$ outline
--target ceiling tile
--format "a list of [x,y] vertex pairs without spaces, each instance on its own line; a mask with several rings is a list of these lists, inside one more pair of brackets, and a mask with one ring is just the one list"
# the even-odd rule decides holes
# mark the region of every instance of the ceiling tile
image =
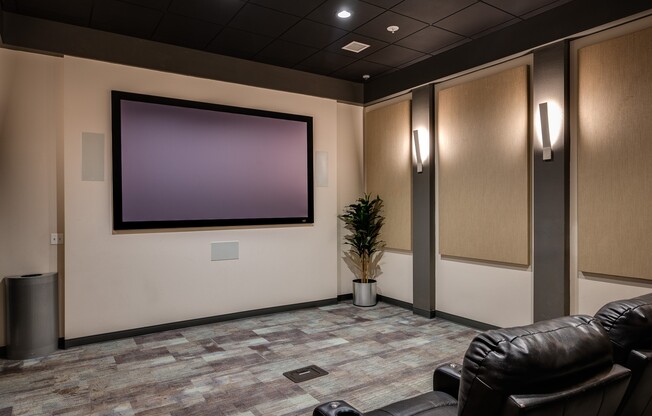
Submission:
[[472,36],[475,39],[488,35],[490,33],[494,32],[522,21],[523,20],[517,17],[514,17],[514,18],[508,21],[478,33]]
[[252,3],[272,9],[302,17],[313,11],[317,7],[325,0],[299,0],[301,1],[293,0],[249,0],[249,3]]
[[364,2],[369,3],[382,8],[389,9],[391,8],[402,1],[404,0],[363,0]]
[[390,45],[377,52],[368,56],[365,60],[393,67],[398,67],[406,63],[422,57],[426,54],[396,45]]
[[163,11],[167,9],[169,5],[171,0],[122,0],[125,2],[134,4],[146,7]]
[[558,0],[554,2],[540,8],[534,10],[521,16],[523,19],[527,19],[541,13],[570,2],[571,0]]
[[281,40],[276,40],[270,44],[254,57],[255,60],[275,65],[281,66],[292,67],[317,52],[318,52],[318,49],[300,45]]
[[400,66],[399,68],[405,68],[409,66],[413,65],[419,62],[423,61],[432,57],[432,55],[424,55],[420,57],[406,63]]
[[513,16],[484,3],[477,3],[449,17],[438,22],[436,26],[464,36],[470,37],[478,33],[503,23],[514,18]]
[[442,53],[448,50],[453,49],[464,44],[469,42],[473,40],[469,38],[461,38],[463,39],[459,41],[444,47],[440,49],[436,50],[431,53],[433,55]]
[[153,35],[153,39],[158,41],[196,49],[204,49],[219,32],[222,27],[216,24],[173,14],[167,12]]
[[221,1],[209,0],[173,0],[169,7],[169,11],[184,16],[208,21],[224,25],[226,25],[244,5],[246,1],[238,0]]
[[[22,0],[8,3],[13,3],[14,9],[19,13],[43,18],[54,19],[62,22],[80,25],[88,25],[90,20],[92,8],[92,2],[85,0]],[[4,7],[6,2],[3,2]],[[13,4],[6,4],[11,6]]]
[[[342,54],[346,56],[349,56],[355,59],[360,59],[378,51],[388,45],[388,43],[378,40],[369,38],[352,33],[350,33],[327,47],[326,50],[336,53]],[[353,41],[355,41],[370,45],[369,47],[358,53],[353,52],[341,49],[342,47]]]
[[[427,26],[425,23],[389,11],[382,14],[355,30],[355,33],[361,34],[373,38],[379,39],[389,43],[395,42]],[[394,33],[389,32],[386,28],[393,25],[398,26],[399,30]]]
[[237,29],[245,30],[268,36],[277,37],[287,30],[297,22],[299,18],[295,16],[251,4],[246,4],[229,24],[230,27]]
[[304,45],[317,48],[323,48],[347,34],[345,30],[304,19],[300,21],[281,36],[282,39],[298,43]]
[[521,16],[534,10],[556,2],[556,0],[530,0],[526,1],[520,0],[485,0],[483,1],[504,11],[512,14],[516,16]]
[[16,1],[14,0],[0,0],[0,4],[2,8],[3,11],[14,12],[16,12]]
[[91,27],[102,30],[114,32],[148,39],[152,36],[162,17],[163,13],[159,11],[135,5],[114,0],[103,0],[95,3],[93,10],[91,22]]
[[214,52],[246,59],[252,57],[267,45],[273,41],[273,38],[248,32],[238,30],[227,27],[211,42],[207,49]]
[[353,63],[356,59],[327,51],[319,51],[294,67],[298,69],[326,75],[338,70],[347,65]]
[[393,11],[431,24],[447,17],[452,14],[457,12],[477,2],[477,0],[439,0],[435,1],[429,0],[406,0],[392,8]]
[[429,26],[395,43],[398,45],[426,53],[430,53],[465,39],[464,37],[433,26]]
[[[385,11],[385,10],[376,6],[356,0],[328,0],[306,17],[309,19],[348,30],[352,30],[364,24]],[[337,17],[337,13],[344,9],[351,13],[350,17],[345,19]]]
[[392,68],[387,66],[364,60],[359,60],[337,71],[331,75],[336,77],[350,80],[356,82],[362,82],[366,81],[362,77],[366,74],[371,76],[371,79],[386,72]]

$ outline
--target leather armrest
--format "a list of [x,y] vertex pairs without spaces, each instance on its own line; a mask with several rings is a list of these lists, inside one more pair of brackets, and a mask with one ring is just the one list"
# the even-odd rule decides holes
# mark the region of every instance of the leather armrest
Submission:
[[529,409],[539,408],[539,414],[557,414],[557,411],[546,413],[543,409],[550,408],[558,409],[559,403],[584,393],[588,387],[604,386],[607,384],[613,385],[616,393],[604,398],[601,404],[601,410],[600,414],[615,414],[616,410],[627,387],[631,374],[629,370],[615,363],[612,368],[608,373],[597,376],[588,384],[583,383],[573,388],[566,389],[562,391],[543,394],[533,394],[513,395],[509,396],[505,406],[505,415],[518,414],[523,414],[516,409],[531,408]]
[[640,415],[647,414],[644,409],[649,408],[650,399],[652,392],[652,350],[631,350],[627,359],[626,365],[631,371],[631,380],[620,406],[618,414],[625,415]]
[[433,390],[445,392],[456,399],[458,399],[458,395],[462,370],[462,364],[449,363],[441,366],[436,369],[433,376]]
[[635,349],[637,350],[632,350],[628,358],[627,367],[631,369],[632,366],[640,365],[645,362],[652,361],[652,350],[641,350]]
[[313,416],[363,416],[363,414],[345,401],[338,400],[324,403],[315,408],[313,412]]

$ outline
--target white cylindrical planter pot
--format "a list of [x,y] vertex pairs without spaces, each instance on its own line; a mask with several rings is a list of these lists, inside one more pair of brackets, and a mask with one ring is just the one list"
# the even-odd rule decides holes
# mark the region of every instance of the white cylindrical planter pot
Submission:
[[375,306],[377,302],[376,289],[376,280],[368,279],[367,283],[362,283],[360,279],[354,279],[353,282],[353,304],[356,306],[362,306],[364,307]]

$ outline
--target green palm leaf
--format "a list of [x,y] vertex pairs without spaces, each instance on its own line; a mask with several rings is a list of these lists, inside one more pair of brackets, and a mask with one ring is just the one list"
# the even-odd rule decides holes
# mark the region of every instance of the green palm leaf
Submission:
[[383,208],[383,200],[377,195],[373,200],[366,192],[363,197],[359,198],[353,203],[345,207],[344,212],[337,217],[344,222],[345,229],[350,232],[344,238],[345,244],[349,245],[349,251],[344,254],[344,261],[358,279],[365,284],[368,279],[373,279],[381,273],[379,263],[386,243],[380,239],[380,233],[385,220],[382,214]]

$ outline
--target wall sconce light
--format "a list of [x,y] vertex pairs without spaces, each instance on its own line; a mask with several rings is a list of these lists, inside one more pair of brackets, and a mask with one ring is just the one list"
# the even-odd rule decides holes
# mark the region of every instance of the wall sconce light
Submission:
[[[426,144],[421,142],[426,139],[427,134],[423,134],[419,138],[419,131],[419,129],[412,130],[412,141],[414,144],[414,155],[417,161],[417,173],[423,173],[423,160],[427,157],[427,152],[428,152]],[[424,158],[424,153],[426,153],[426,155]]]
[[541,132],[542,137],[543,155],[543,160],[548,161],[552,160],[552,153],[550,135],[550,129],[548,109],[548,102],[544,102],[539,104],[539,109]]

